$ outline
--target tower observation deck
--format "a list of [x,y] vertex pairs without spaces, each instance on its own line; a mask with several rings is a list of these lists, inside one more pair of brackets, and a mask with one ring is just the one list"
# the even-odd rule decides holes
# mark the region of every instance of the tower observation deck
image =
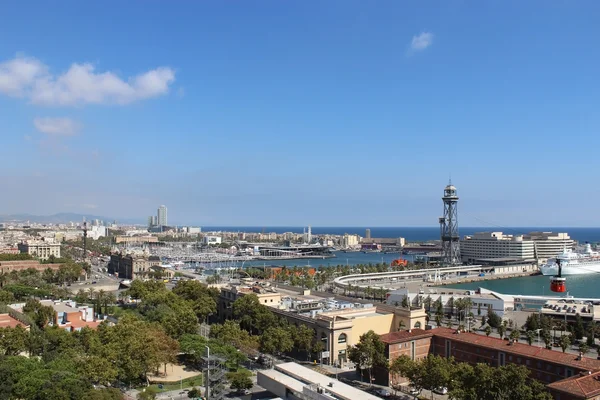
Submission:
[[442,247],[442,264],[445,266],[453,266],[461,263],[460,258],[459,237],[457,211],[458,198],[456,188],[451,183],[444,188],[444,196],[442,197],[444,210],[443,217],[439,217]]

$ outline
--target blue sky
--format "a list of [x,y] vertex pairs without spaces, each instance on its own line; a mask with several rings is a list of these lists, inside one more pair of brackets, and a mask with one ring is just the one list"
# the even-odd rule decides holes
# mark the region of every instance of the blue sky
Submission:
[[171,222],[207,225],[434,226],[441,211],[441,194],[450,174],[461,195],[459,217],[463,226],[600,226],[597,208],[600,186],[595,184],[599,167],[600,88],[599,5],[596,1],[416,2],[380,1],[270,1],[171,2],[161,1],[46,2],[6,1],[0,12],[0,128],[2,143],[0,214],[27,212],[40,215],[68,211],[116,217],[145,217],[166,203]]

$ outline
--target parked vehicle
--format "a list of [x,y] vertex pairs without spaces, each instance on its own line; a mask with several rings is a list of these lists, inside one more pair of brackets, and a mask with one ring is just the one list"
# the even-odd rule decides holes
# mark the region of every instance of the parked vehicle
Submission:
[[375,394],[381,397],[382,397],[386,398],[391,396],[391,393],[385,389],[379,389],[375,391]]
[[433,392],[437,394],[444,395],[448,393],[448,389],[445,387],[438,387],[433,389]]

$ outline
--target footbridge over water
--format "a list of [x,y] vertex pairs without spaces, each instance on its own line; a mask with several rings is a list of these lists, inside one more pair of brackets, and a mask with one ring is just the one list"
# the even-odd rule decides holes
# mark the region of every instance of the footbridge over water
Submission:
[[492,273],[496,267],[490,266],[472,265],[466,266],[458,266],[439,268],[434,268],[414,270],[359,274],[347,275],[334,279],[334,285],[340,288],[345,288],[351,285],[366,287],[367,286],[378,286],[382,287],[387,284],[392,284],[397,283],[402,280],[420,280],[436,283],[441,283],[445,279],[452,277],[473,275],[486,274]]

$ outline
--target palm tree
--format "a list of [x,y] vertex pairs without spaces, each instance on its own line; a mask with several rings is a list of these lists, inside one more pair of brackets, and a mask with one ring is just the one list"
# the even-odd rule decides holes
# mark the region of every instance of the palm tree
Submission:
[[[102,289],[100,289],[97,294],[96,297],[96,301],[99,315],[100,314],[102,314],[102,305],[104,301],[105,303],[106,292]],[[106,314],[106,310],[105,308],[105,312]]]
[[108,306],[110,303],[111,307],[111,311],[112,310],[112,306],[116,303],[117,300],[115,294],[112,292],[107,292],[104,296],[104,303],[105,313],[108,314]]
[[87,301],[91,303],[92,302],[93,302],[95,295],[95,289],[93,288],[89,288],[88,291],[88,296]]

